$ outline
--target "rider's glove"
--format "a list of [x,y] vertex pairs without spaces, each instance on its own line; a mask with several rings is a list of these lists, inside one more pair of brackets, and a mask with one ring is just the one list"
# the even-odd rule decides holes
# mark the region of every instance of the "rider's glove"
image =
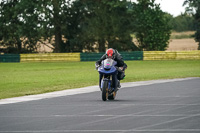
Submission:
[[123,66],[123,72],[126,68],[127,70],[127,66]]
[[100,65],[96,63],[95,66],[97,70]]

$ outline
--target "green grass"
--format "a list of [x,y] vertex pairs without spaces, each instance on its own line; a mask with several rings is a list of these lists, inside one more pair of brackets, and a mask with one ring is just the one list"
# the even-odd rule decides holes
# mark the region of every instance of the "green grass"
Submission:
[[[42,93],[55,91],[75,88],[89,86],[98,84],[98,74],[94,67],[94,62],[57,62],[55,63],[0,63],[0,99],[27,95],[38,94]],[[160,79],[182,78],[187,77],[200,77],[200,60],[192,60],[190,61],[126,61],[128,68],[126,71],[126,78],[121,82],[128,82],[149,80]]]

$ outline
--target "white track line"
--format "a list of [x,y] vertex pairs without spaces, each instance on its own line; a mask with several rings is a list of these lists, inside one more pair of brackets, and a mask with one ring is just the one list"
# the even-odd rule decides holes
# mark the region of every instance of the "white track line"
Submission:
[[[61,91],[59,91],[48,93],[35,95],[25,96],[13,98],[4,99],[0,100],[0,105],[5,104],[17,103],[22,102],[37,100],[49,98],[59,97],[62,96],[66,96],[80,94],[94,92],[99,91],[99,87],[97,86],[91,86],[87,87],[74,89],[70,89]],[[200,78],[196,77],[192,77],[188,78],[184,78],[174,79],[158,80],[144,81],[135,82],[121,83],[121,86],[124,88],[129,87],[133,87],[147,85],[155,84],[160,83],[172,82],[188,80],[193,79],[200,79]]]
[[0,133],[9,133],[7,132],[12,133],[58,133],[63,132],[61,133],[68,132],[72,132],[70,133],[77,132],[87,132],[85,133],[92,132],[92,133],[99,132],[195,132],[199,133],[200,131],[200,129],[150,129],[138,130],[134,129],[136,130],[132,129],[134,130],[34,130],[18,131],[0,131]]
[[[144,130],[142,129],[147,130],[144,128],[149,128],[162,125],[165,124],[171,123],[177,121],[187,119],[193,117],[199,117],[200,115],[200,114],[193,114],[195,115],[190,115],[175,119],[174,119],[167,121],[159,123],[149,125],[145,126],[143,126],[136,128],[125,131],[120,132],[120,133],[124,133],[129,132],[133,130]],[[184,130],[178,129],[180,130],[174,129],[170,129],[171,131],[175,130],[176,131],[180,131],[178,132],[183,131],[189,130],[187,129],[182,129]],[[164,130],[166,129],[161,129],[161,131]],[[199,130],[200,132],[200,129],[198,129]]]

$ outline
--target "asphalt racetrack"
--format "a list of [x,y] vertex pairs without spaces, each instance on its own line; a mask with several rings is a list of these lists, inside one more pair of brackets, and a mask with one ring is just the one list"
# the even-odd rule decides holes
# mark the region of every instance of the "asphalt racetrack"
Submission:
[[200,133],[200,78],[190,78],[183,80],[172,81],[161,83],[156,83],[131,87],[122,87],[118,92],[116,100],[112,101],[107,101],[105,102],[101,100],[101,95],[100,91],[96,91],[87,93],[63,96],[38,100],[7,104],[0,104],[0,133],[33,133],[31,132],[40,133],[59,133],[63,132],[76,133],[159,133]]

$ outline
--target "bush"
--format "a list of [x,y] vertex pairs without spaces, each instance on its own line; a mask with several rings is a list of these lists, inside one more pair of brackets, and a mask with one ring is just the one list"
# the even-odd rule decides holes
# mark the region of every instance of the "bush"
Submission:
[[162,12],[159,6],[160,5],[154,4],[154,0],[139,0],[138,2],[140,3],[136,4],[135,5],[134,12],[133,14],[135,19],[134,23],[135,27],[135,34],[137,39],[139,43],[139,47],[141,50],[154,51],[162,51],[166,49],[168,45],[170,37],[171,32],[171,28],[168,23],[168,18],[166,17],[164,12]]

